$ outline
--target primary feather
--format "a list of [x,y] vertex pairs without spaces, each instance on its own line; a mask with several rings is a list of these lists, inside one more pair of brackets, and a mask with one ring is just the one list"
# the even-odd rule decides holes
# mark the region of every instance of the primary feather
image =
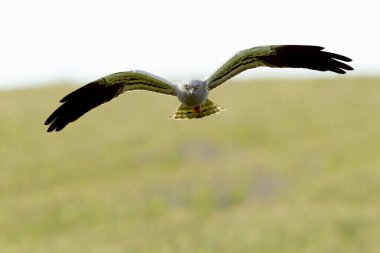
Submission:
[[210,90],[215,88],[236,75],[248,69],[264,66],[275,68],[303,68],[321,71],[331,71],[340,74],[346,73],[345,70],[353,70],[353,68],[343,62],[349,62],[352,60],[344,56],[323,51],[323,47],[316,46],[294,45],[275,45],[273,46],[264,46],[256,47],[238,52],[211,75],[206,81],[208,84]]
[[72,92],[60,100],[63,104],[50,115],[44,125],[50,125],[47,132],[55,131],[59,131],[65,127],[69,123],[74,121],[92,109],[118,96],[126,91],[139,90],[147,90],[169,95],[176,95],[175,84],[144,71],[136,70],[137,71],[120,72],[101,78],[86,85]]

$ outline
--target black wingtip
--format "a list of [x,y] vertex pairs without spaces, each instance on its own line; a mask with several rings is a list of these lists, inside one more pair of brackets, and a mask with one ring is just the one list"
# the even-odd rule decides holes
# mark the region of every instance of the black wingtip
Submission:
[[351,62],[352,59],[342,55],[324,51],[324,47],[319,46],[305,45],[284,45],[280,46],[276,49],[278,53],[275,57],[265,57],[265,61],[274,66],[279,67],[301,68],[305,68],[320,71],[330,71],[339,74],[344,74],[348,71],[355,70],[350,66],[344,63],[347,62]]
[[47,131],[49,133],[55,130],[50,126]]
[[105,85],[106,83],[103,78],[98,80],[90,83],[72,92],[60,100],[63,104],[54,111],[47,119],[44,124],[46,125],[50,125],[47,130],[47,132],[60,131],[64,128],[70,123],[76,120],[83,115],[92,109],[106,102],[119,95],[122,91],[123,84],[119,84]]
[[330,58],[335,59],[346,62],[352,62],[352,59],[348,57],[341,55],[329,52],[322,52],[324,53],[330,57]]

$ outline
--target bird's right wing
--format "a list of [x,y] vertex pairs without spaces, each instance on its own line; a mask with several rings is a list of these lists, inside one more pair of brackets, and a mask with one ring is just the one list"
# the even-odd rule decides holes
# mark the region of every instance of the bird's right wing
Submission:
[[176,85],[164,79],[144,71],[138,70],[122,72],[112,74],[99,79],[88,84],[72,92],[60,100],[63,104],[52,113],[45,122],[45,125],[49,125],[48,132],[61,130],[68,124],[76,120],[90,110],[118,96],[126,91],[139,90],[146,90],[169,95],[176,95]]
[[270,46],[261,46],[243,50],[237,53],[226,62],[209,77],[208,77],[206,81],[210,90],[215,88],[236,75],[246,70],[262,66],[265,66],[273,68],[303,68],[321,71],[331,71],[340,74],[344,74],[346,70],[353,70],[353,68],[342,62],[349,62],[352,60],[347,57],[337,54],[323,51],[324,47],[303,45],[272,45]]

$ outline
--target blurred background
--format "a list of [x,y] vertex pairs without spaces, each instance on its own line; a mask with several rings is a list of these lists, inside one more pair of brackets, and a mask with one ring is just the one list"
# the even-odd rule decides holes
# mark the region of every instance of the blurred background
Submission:
[[[334,1],[195,1],[42,1],[13,0],[0,3],[0,109],[0,252],[254,252],[379,252],[378,236],[380,232],[380,139],[378,111],[380,107],[379,70],[380,63],[377,50],[380,38],[375,31],[380,25],[375,1],[366,0],[358,2]],[[43,121],[59,105],[58,100],[78,87],[107,74],[133,69],[142,69],[174,81],[207,76],[237,51],[256,46],[269,44],[307,44],[324,46],[329,51],[350,57],[355,70],[344,76],[307,70],[271,69],[262,68],[248,71],[211,93],[210,98],[228,110],[220,114],[200,120],[174,121],[166,119],[180,103],[175,98],[142,91],[129,93],[96,109],[58,133],[47,134]]]

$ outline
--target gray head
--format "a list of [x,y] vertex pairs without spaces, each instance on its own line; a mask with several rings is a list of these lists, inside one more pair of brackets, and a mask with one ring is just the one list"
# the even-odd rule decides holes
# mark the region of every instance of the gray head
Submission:
[[197,95],[195,94],[202,92],[203,94],[206,87],[205,82],[201,80],[187,79],[188,80],[183,80],[183,81],[179,83],[179,88],[181,91],[186,93],[190,95]]
[[178,92],[178,97],[181,102],[189,106],[196,106],[202,104],[206,101],[208,93],[207,85],[206,82],[201,80],[187,79],[179,83],[177,87],[180,92]]

